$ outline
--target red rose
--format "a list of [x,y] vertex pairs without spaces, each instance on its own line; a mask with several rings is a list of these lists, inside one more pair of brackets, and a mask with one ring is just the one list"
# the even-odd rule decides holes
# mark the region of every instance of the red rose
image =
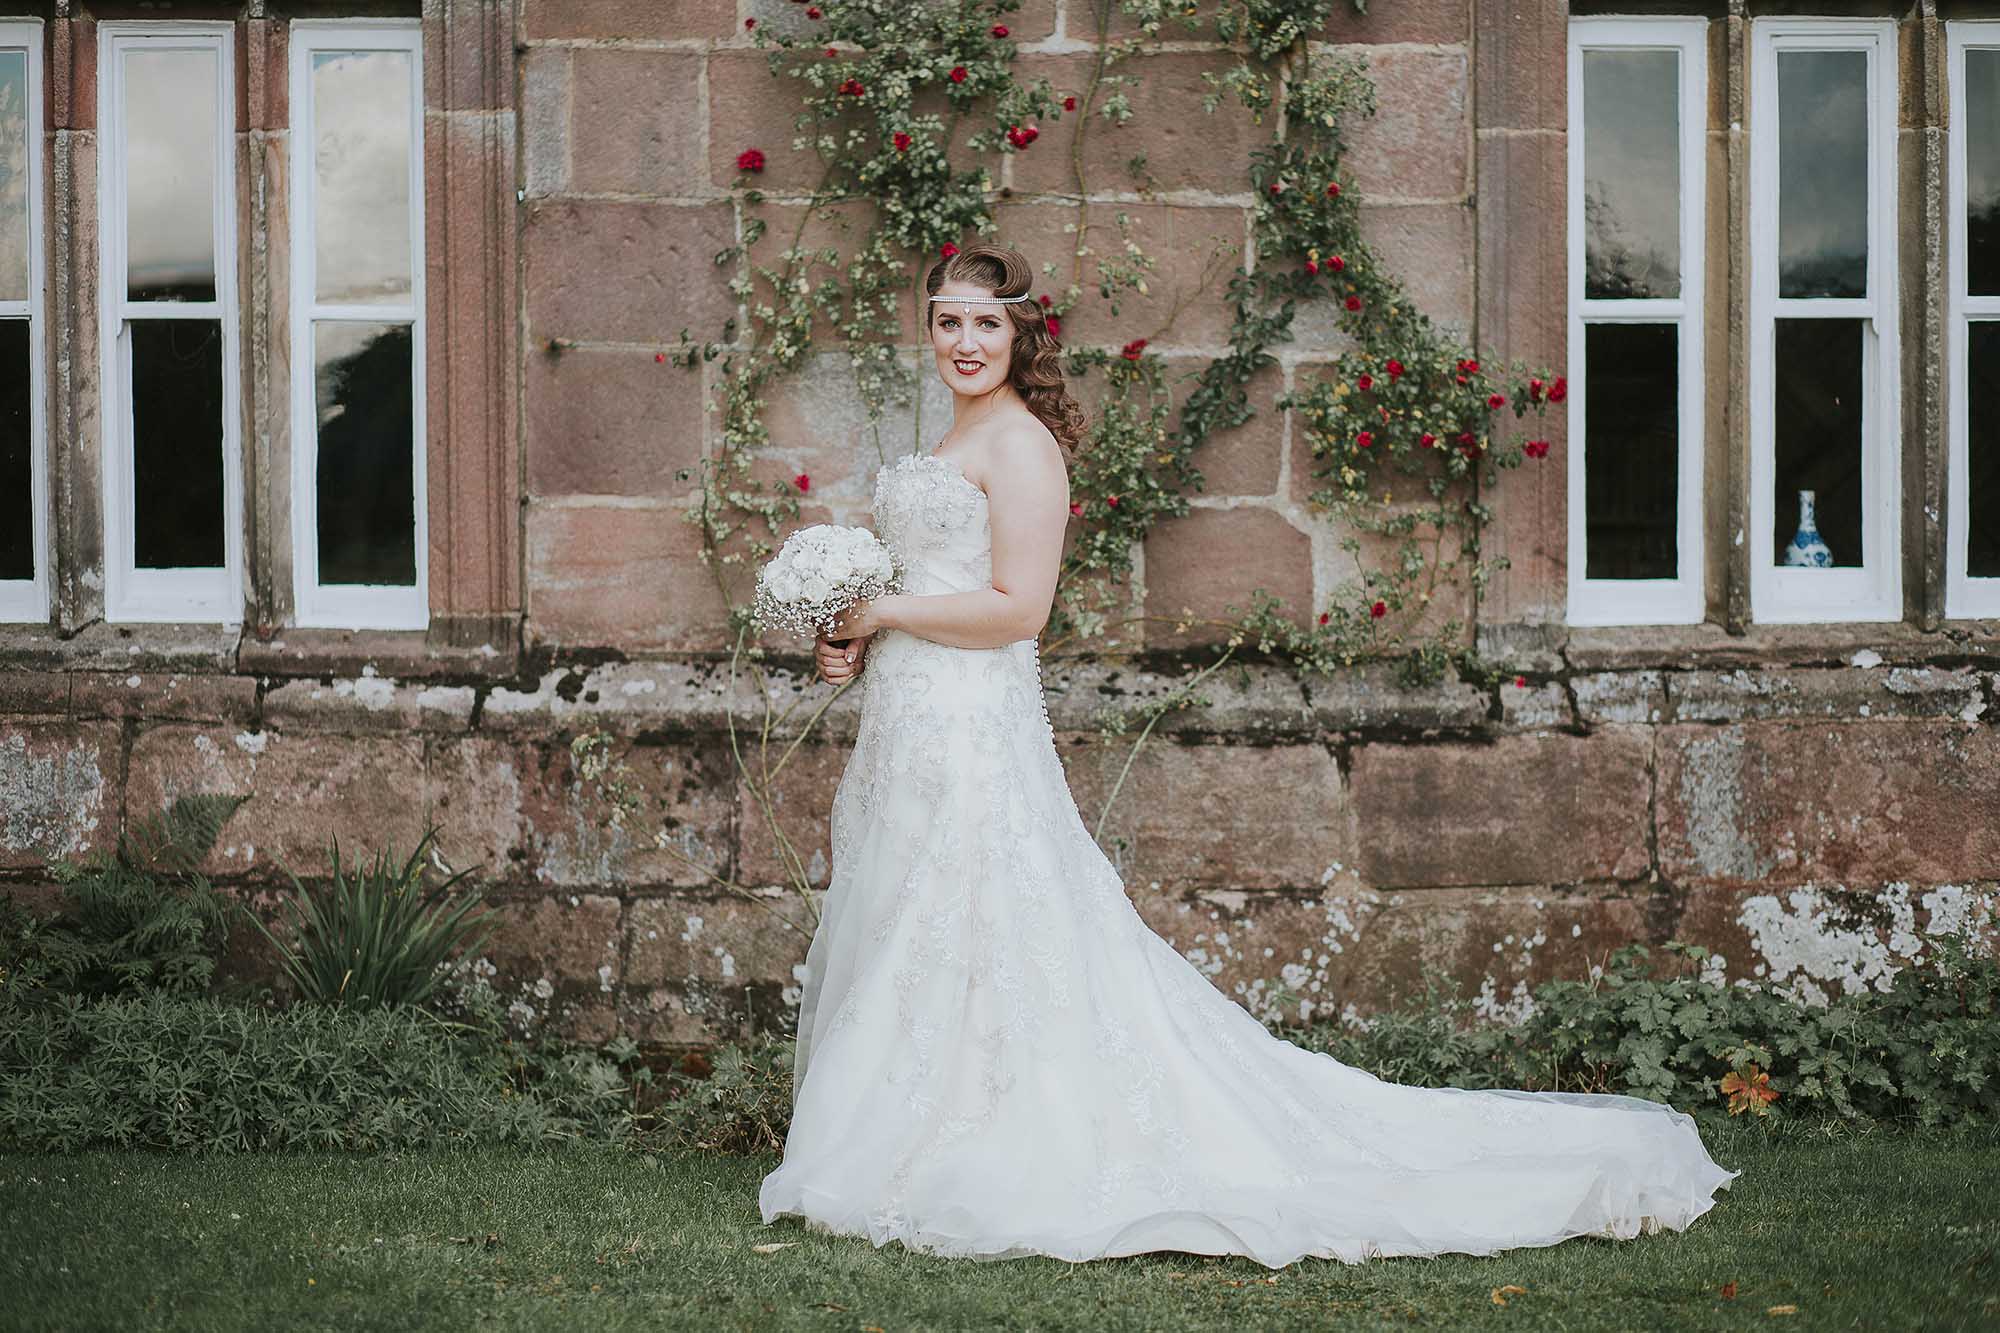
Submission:
[[1371,447],[1373,442],[1373,437],[1371,432],[1363,430],[1357,434],[1355,441],[1358,447],[1365,448]]
[[1362,308],[1362,303],[1361,298],[1357,295],[1351,295],[1346,298],[1344,305],[1346,309],[1351,312],[1358,311]]
[[1419,443],[1421,448],[1429,448],[1434,447],[1436,443],[1436,435],[1426,432],[1421,435]]
[[1072,95],[1064,97],[1062,105],[1064,110],[1073,112],[1076,109],[1077,99]]
[[1489,395],[1486,401],[1488,408],[1496,410],[1506,405],[1506,399],[1503,394],[1496,392]]
[[1309,258],[1304,265],[1305,270],[1308,275],[1317,275],[1319,271],[1319,265],[1317,261]]
[[1336,197],[1341,193],[1341,188],[1337,182],[1329,182],[1326,188],[1327,197]]
[[827,58],[837,58],[839,53],[834,47],[830,46],[824,49],[824,56]]
[[1550,443],[1545,440],[1530,440],[1522,448],[1527,457],[1539,459],[1547,456],[1550,450]]
[[963,83],[967,77],[967,72],[966,67],[962,66],[955,66],[950,72],[949,77],[952,82],[957,83]]
[[739,172],[752,173],[764,171],[766,163],[765,155],[760,149],[752,148],[744,151],[737,158],[736,165]]
[[1344,260],[1345,259],[1337,255],[1330,258],[1327,262],[1329,269],[1334,272],[1342,271],[1345,267]]
[[754,18],[746,18],[743,23],[746,31],[753,31],[757,25],[757,20]]
[[1388,609],[1385,601],[1377,600],[1370,607],[1371,618],[1379,620],[1387,615]]
[[1514,681],[1515,687],[1525,689],[1527,686],[1527,678],[1523,675],[1517,675]]
[[991,30],[991,35],[997,39],[1003,39],[1009,36],[1009,30],[1007,26],[1003,24],[995,24]]
[[1550,402],[1563,402],[1566,396],[1566,380],[1562,377],[1558,377],[1548,391],[1548,397]]
[[1072,502],[1069,507],[1071,515],[1080,516],[1083,511],[1083,506],[1081,502]]
[[1374,384],[1373,376],[1363,372],[1357,379],[1357,387],[1360,391],[1365,392],[1371,390]]
[[912,143],[911,136],[904,132],[899,131],[894,133],[892,141],[897,152],[906,152]]
[[1282,183],[1274,181],[1269,185],[1269,192],[1274,196],[1280,194],[1282,190]]
[[1038,130],[1031,126],[1015,126],[1009,128],[1006,134],[1008,141],[1018,149],[1023,149],[1038,137]]
[[1045,309],[1053,307],[1053,300],[1051,296],[1044,294],[1039,297],[1039,304]]
[[1392,380],[1404,373],[1404,367],[1400,361],[1395,359],[1391,359],[1386,362],[1385,368]]
[[1125,359],[1133,361],[1139,360],[1142,353],[1147,344],[1147,339],[1141,338],[1130,341],[1121,349],[1121,356]]
[[1460,372],[1469,374],[1476,373],[1479,369],[1479,363],[1475,360],[1468,359],[1459,361],[1457,368]]
[[822,16],[822,12],[815,6],[807,8],[805,12],[806,16],[809,20],[819,20]]
[[1538,402],[1542,399],[1544,388],[1544,382],[1538,378],[1532,378],[1529,382],[1529,396],[1531,401]]
[[1318,615],[1318,622],[1321,626],[1327,624],[1329,620],[1329,613],[1324,611]]
[[1109,506],[1116,507],[1119,499],[1118,495],[1114,494],[1106,497],[1106,502]]
[[667,359],[664,352],[658,352],[655,357],[656,363],[664,363]]
[[809,474],[801,473],[795,476],[793,480],[795,485],[801,493],[809,491],[810,481]]
[[1060,318],[1052,314],[1045,319],[1048,332],[1053,337],[1059,337],[1061,330]]
[[863,84],[859,80],[850,78],[842,83],[838,90],[842,94],[857,97],[863,96],[865,91]]
[[940,248],[940,254],[942,258],[947,259],[955,257],[959,252],[959,248],[953,242],[946,242]]

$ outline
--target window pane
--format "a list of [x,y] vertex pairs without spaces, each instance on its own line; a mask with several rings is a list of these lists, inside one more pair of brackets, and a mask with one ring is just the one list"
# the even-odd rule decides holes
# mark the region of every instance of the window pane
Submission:
[[318,300],[336,303],[365,303],[407,299],[411,292],[410,170],[413,145],[411,59],[404,51],[315,53],[312,63],[316,208],[314,226]]
[[[1788,565],[1787,550],[1801,536],[1807,505],[1833,566],[1860,566],[1865,562],[1862,541],[1862,382],[1864,321],[1857,319],[1783,319],[1775,321],[1775,480],[1772,560]],[[1815,551],[1808,532],[1801,549]]]
[[1679,294],[1679,53],[1674,50],[1616,51],[1587,49],[1583,54],[1585,136],[1584,219],[1586,234],[1586,296],[1592,298],[1674,297]]
[[224,565],[224,480],[222,446],[222,333],[218,320],[133,320],[130,325],[132,371],[134,552],[138,568],[215,568]]
[[28,185],[35,162],[30,154],[39,152],[39,134],[31,134],[27,118],[26,54],[18,51],[0,52],[0,300],[27,300],[29,296],[29,243]]
[[32,464],[29,321],[19,319],[0,320],[0,579],[23,580],[34,577]]
[[315,325],[315,383],[319,434],[316,476],[319,578],[322,584],[414,585],[415,577],[413,362],[410,326],[323,322]]
[[211,301],[216,299],[214,245],[214,201],[217,158],[216,52],[212,50],[145,50],[125,54],[125,184],[127,204],[128,297],[134,301]]
[[1588,323],[1585,327],[1586,371],[1585,433],[1586,576],[1593,579],[1671,579],[1677,577],[1678,429],[1678,328],[1671,324]]
[[1973,577],[2000,577],[2000,321],[1973,321],[1968,324],[1968,552],[1968,574]]
[[1965,52],[1965,81],[1966,123],[1961,132],[1966,154],[1966,222],[1968,293],[1984,295],[2000,294],[2000,50],[1968,48]]
[[1859,51],[1780,51],[1777,55],[1779,102],[1779,293],[1781,297],[1865,297],[1869,191],[1867,163],[1868,123],[1866,52]]

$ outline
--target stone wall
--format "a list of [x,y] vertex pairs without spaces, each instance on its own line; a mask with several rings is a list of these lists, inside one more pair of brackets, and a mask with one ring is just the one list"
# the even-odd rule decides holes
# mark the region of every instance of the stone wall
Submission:
[[[499,986],[534,1019],[582,1036],[696,1044],[785,1021],[810,919],[732,762],[725,722],[755,731],[763,701],[721,661],[723,609],[681,510],[690,486],[679,474],[712,447],[711,382],[657,355],[739,313],[713,255],[740,235],[745,207],[729,190],[742,148],[766,152],[767,217],[796,220],[808,174],[790,148],[792,97],[743,35],[743,20],[805,24],[785,0],[520,0],[425,5],[433,90],[435,394],[433,532],[453,533],[453,630],[427,635],[289,630],[275,574],[248,591],[247,627],[106,626],[89,611],[90,520],[60,552],[76,588],[49,627],[0,627],[0,886],[46,904],[46,860],[108,845],[122,822],[193,789],[251,792],[208,869],[266,912],[284,872],[319,873],[329,844],[406,847],[433,821],[450,864],[475,866],[507,924],[491,950]],[[1527,983],[1589,973],[1620,943],[1686,937],[1718,949],[1716,976],[1778,976],[1820,993],[1881,978],[1933,924],[1990,919],[2000,857],[2000,638],[1983,627],[1892,626],[1565,631],[1561,423],[1555,460],[1505,477],[1490,547],[1513,562],[1478,609],[1478,644],[1500,681],[1404,688],[1381,668],[1310,681],[1261,665],[1215,677],[1212,708],[1169,714],[1127,778],[1102,838],[1145,917],[1260,1015],[1368,1011],[1411,991],[1431,964],[1496,1013],[1519,1012]],[[1407,0],[1335,19],[1323,42],[1367,57],[1381,109],[1353,138],[1353,174],[1373,241],[1429,313],[1489,355],[1563,363],[1564,5]],[[1084,166],[1098,225],[1123,210],[1160,264],[1150,295],[1115,317],[1086,302],[1065,334],[1115,345],[1186,309],[1151,345],[1181,369],[1215,354],[1227,334],[1210,259],[1246,237],[1241,162],[1257,128],[1233,111],[1202,118],[1199,75],[1226,57],[1211,41],[1175,39],[1137,58],[1130,127],[1096,132]],[[1344,577],[1336,532],[1308,510],[1305,445],[1271,403],[1337,347],[1327,313],[1308,310],[1298,339],[1253,392],[1258,418],[1203,447],[1204,492],[1145,544],[1133,609],[1216,615],[1259,585],[1308,607]],[[771,476],[814,478],[802,521],[864,521],[875,468],[945,427],[941,389],[871,430],[835,357],[823,357],[773,390]],[[1138,635],[1131,662],[1047,661],[1048,702],[1074,795],[1093,827],[1127,752],[1096,734],[1099,710],[1165,690],[1212,635]],[[819,890],[828,882],[827,810],[855,723],[852,698],[834,704],[782,774],[775,809]],[[1058,259],[1075,205],[1062,135],[1045,133],[1034,151],[1003,160],[1001,236]],[[1083,0],[1029,0],[1011,22],[1025,72],[1074,82],[1089,59]],[[581,781],[571,741],[603,729],[640,798],[620,823],[599,785]],[[815,706],[828,689],[778,669],[772,696]],[[232,968],[269,974],[252,934],[239,931]],[[246,434],[282,459],[283,422],[257,417]],[[87,154],[89,125],[52,129],[53,151]],[[1122,165],[1142,151],[1159,188],[1136,195]],[[245,134],[283,136],[282,106]],[[65,411],[89,420],[87,383]]]

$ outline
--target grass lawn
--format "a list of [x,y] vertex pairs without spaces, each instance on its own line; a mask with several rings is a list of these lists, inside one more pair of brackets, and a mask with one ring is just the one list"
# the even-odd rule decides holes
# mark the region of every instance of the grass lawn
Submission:
[[[1947,1136],[1734,1124],[1706,1135],[1716,1158],[1746,1173],[1690,1231],[1614,1242],[1585,1239],[1488,1258],[1393,1259],[1357,1266],[1309,1259],[1275,1274],[1250,1262],[1154,1255],[1073,1266],[1056,1261],[952,1262],[807,1233],[795,1223],[760,1226],[754,1196],[771,1160],[646,1154],[593,1146],[543,1152],[189,1157],[103,1152],[72,1157],[0,1156],[0,1327],[11,1329],[501,1328],[587,1330],[655,1328],[1407,1328],[2000,1328],[2000,1132]],[[752,1246],[793,1242],[767,1255]]]

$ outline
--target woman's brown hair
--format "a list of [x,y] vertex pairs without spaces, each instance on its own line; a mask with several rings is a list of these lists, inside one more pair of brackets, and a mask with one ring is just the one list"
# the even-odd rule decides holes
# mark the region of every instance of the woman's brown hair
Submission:
[[[1073,462],[1086,428],[1085,414],[1065,386],[1061,366],[1061,351],[1040,305],[1028,300],[1003,306],[1013,325],[1009,381],[1033,414],[1052,432],[1068,463]],[[1033,284],[1033,271],[1024,255],[1014,249],[987,243],[975,243],[930,267],[924,284],[927,295],[937,295],[946,281],[959,282],[988,289],[997,297],[1013,297],[1029,292]],[[927,303],[925,324],[928,331],[935,307]]]

